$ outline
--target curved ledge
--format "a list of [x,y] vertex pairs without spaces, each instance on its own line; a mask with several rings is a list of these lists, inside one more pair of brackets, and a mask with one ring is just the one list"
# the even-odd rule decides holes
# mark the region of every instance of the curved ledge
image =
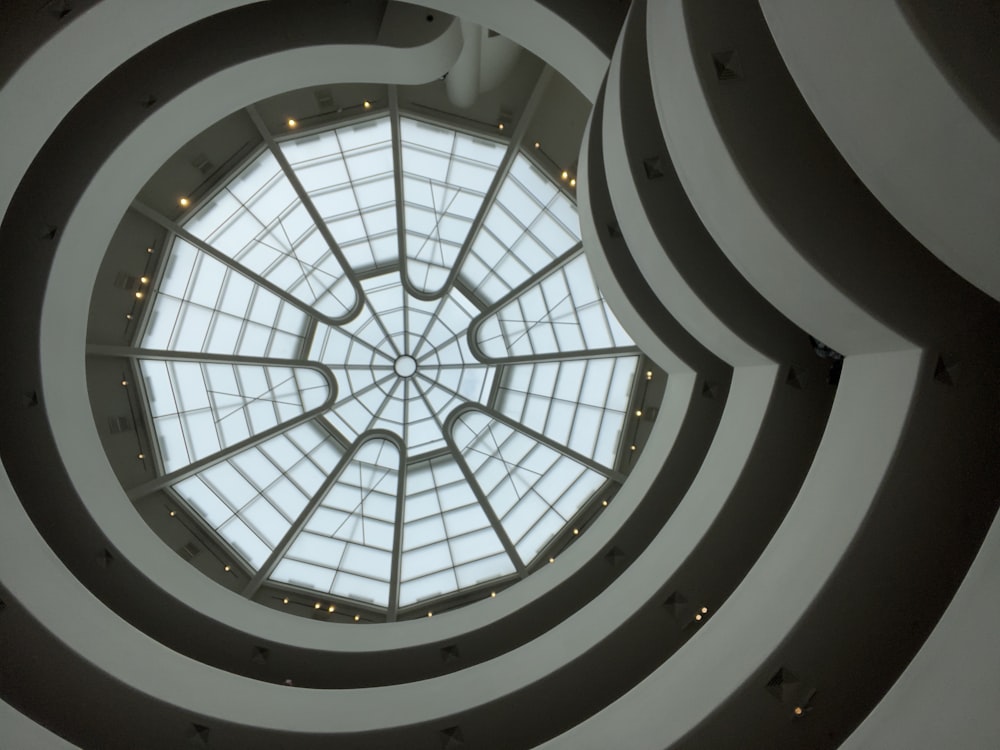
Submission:
[[[706,227],[725,254],[754,287],[795,324],[845,354],[911,348],[906,339],[870,314],[869,310],[828,277],[803,253],[807,244],[790,234],[789,217],[809,222],[811,238],[826,230],[838,253],[843,251],[842,230],[829,226],[816,230],[816,220],[830,226],[833,217],[826,202],[804,203],[804,189],[816,196],[815,162],[806,160],[800,125],[804,119],[809,134],[808,113],[801,113],[768,70],[756,70],[753,79],[717,82],[710,92],[708,76],[714,77],[711,43],[740,44],[743,63],[763,67],[768,60],[752,19],[757,11],[749,4],[721,8],[719,3],[656,2],[648,5],[647,44],[657,112],[669,153],[688,197]],[[779,111],[790,120],[780,134],[771,127]],[[720,122],[719,107],[734,115]],[[760,87],[774,94],[763,102]],[[789,143],[785,135],[793,133],[800,142]],[[750,83],[758,88],[747,92]]]
[[[895,218],[941,261],[992,298],[1000,300],[1000,264],[996,263],[1000,216],[995,207],[1000,203],[1000,140],[993,124],[966,101],[912,25],[903,4],[897,0],[877,3],[856,2],[830,3],[814,0],[793,3],[764,0],[760,3],[771,31],[792,76],[824,130],[862,180]],[[937,11],[960,15],[966,11],[964,2],[952,7],[939,4]],[[980,60],[980,76],[993,70]]]
[[663,305],[686,329],[719,358],[734,366],[812,359],[807,335],[778,314],[747,282],[724,255],[701,223],[680,183],[658,125],[646,46],[646,2],[634,2],[608,73],[607,90],[602,102],[604,109],[603,142],[605,157],[604,163],[615,210],[636,264]]
[[604,166],[603,139],[603,88],[585,129],[580,159],[578,199],[581,233],[584,249],[596,281],[616,316],[642,350],[662,368],[671,374],[694,371],[713,383],[728,383],[731,377],[731,369],[701,344],[665,310],[636,265],[624,239],[612,204]]
[[[780,665],[773,656],[835,570],[868,513],[902,436],[916,394],[920,351],[851,358],[846,365],[831,416],[813,464],[794,504],[765,551],[715,618],[708,621],[688,647],[678,652],[631,692],[547,746],[603,749],[614,745],[615,737],[628,730],[636,748],[661,748],[682,741],[739,687],[767,664]],[[882,415],[877,432],[872,429],[870,416],[874,409]]]
[[[196,658],[240,664],[235,671],[250,671],[240,660],[239,646],[249,637],[263,639],[269,644],[288,644],[322,653],[336,649],[342,654],[379,655],[402,649],[424,649],[418,675],[442,671],[440,663],[435,664],[435,644],[480,630],[481,643],[490,644],[489,630],[516,613],[523,624],[510,629],[514,640],[508,637],[486,647],[486,657],[491,656],[490,648],[501,649],[534,635],[581,604],[580,590],[588,597],[605,584],[606,576],[593,576],[594,569],[602,565],[601,548],[609,537],[598,535],[596,531],[574,545],[574,553],[587,562],[574,569],[564,566],[559,574],[535,577],[488,607],[473,607],[422,623],[408,623],[403,630],[397,628],[388,649],[386,630],[351,629],[331,644],[326,624],[298,621],[277,613],[271,614],[234,596],[220,595],[218,588],[186,567],[177,557],[157,544],[146,544],[150,532],[132,519],[114,511],[114,495],[103,494],[111,487],[109,475],[94,470],[105,465],[99,461],[87,467],[86,494],[89,502],[109,502],[104,511],[82,512],[81,523],[92,524],[95,517],[109,520],[108,530],[121,529],[122,535],[113,532],[115,553],[123,552],[118,572],[108,576],[95,588],[107,597],[115,587],[112,582],[149,586],[149,581],[125,561],[152,559],[151,565],[141,567],[156,577],[162,575],[176,585],[176,615],[203,617],[203,612],[218,612],[217,623],[226,623],[226,628],[196,628],[205,638],[178,647],[195,649]],[[257,63],[229,68],[211,80],[227,93],[222,97],[210,86],[200,86],[163,105],[162,113],[139,125],[114,157],[100,168],[86,195],[77,206],[60,240],[104,242],[102,224],[115,210],[108,206],[126,202],[125,196],[139,184],[145,169],[176,147],[185,135],[174,132],[168,114],[193,106],[207,122],[250,96],[247,85],[259,96],[263,84],[283,89],[302,81],[304,63],[330,64],[329,52],[314,48],[272,57],[266,61],[291,79],[281,78],[273,69],[266,81],[259,76]],[[685,434],[695,433],[679,441],[685,448],[663,468],[656,463],[663,457],[653,457],[646,461],[654,472],[659,469],[681,486],[698,465],[705,447],[704,436],[709,436],[717,423],[720,400],[696,411],[697,417],[688,417],[680,429]],[[619,536],[634,549],[643,549],[650,535],[661,525],[671,506],[643,506],[645,511],[624,515],[625,503],[615,503],[616,509],[604,516],[616,519]],[[58,394],[51,378],[60,377],[55,373],[48,373],[47,408],[51,397],[57,404],[73,401],[68,394]],[[76,291],[55,302],[65,314],[83,301]],[[337,679],[373,680],[356,666],[337,672]],[[67,285],[80,266],[64,267],[58,273]],[[352,64],[368,64],[364,56],[340,67],[348,76]],[[547,598],[544,612],[537,608],[527,611],[543,594]],[[154,610],[146,607],[144,612],[130,613],[149,622]],[[82,454],[77,454],[78,469],[89,462]],[[60,318],[56,308],[49,308],[51,322]],[[76,258],[71,261],[85,266],[94,259]],[[157,625],[162,631],[171,620],[168,615]],[[56,164],[42,163],[38,169],[57,168]],[[55,327],[54,335],[72,337]],[[98,534],[97,544],[107,544],[106,538]],[[636,495],[635,505],[644,494],[640,487]],[[80,155],[84,161],[100,151]],[[22,294],[29,295],[31,289],[22,284]],[[81,450],[91,450],[95,446],[76,446]],[[87,555],[82,549],[70,553]],[[30,335],[21,344],[31,343]],[[72,349],[65,354],[72,360]],[[560,596],[551,595],[560,588]],[[172,609],[165,600],[162,606]],[[65,171],[65,163],[57,166]],[[82,413],[76,404],[77,416]]]
[[879,704],[851,734],[841,747],[845,750],[862,750],[879,747],[945,747],[956,742],[955,727],[962,727],[961,743],[969,747],[991,747],[1000,735],[1000,716],[996,711],[996,679],[994,670],[982,670],[983,655],[996,653],[996,634],[1000,629],[1000,601],[996,596],[996,571],[1000,569],[1000,520],[994,519],[992,526],[964,580],[941,620],[916,656]]

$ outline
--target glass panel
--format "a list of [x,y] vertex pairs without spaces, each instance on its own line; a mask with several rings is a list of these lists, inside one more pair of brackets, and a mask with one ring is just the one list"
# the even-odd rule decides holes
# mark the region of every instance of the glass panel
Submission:
[[441,127],[401,117],[400,126],[407,270],[410,282],[419,290],[437,293],[453,267],[506,150],[506,145],[481,139]]
[[250,271],[270,281],[325,315],[337,318],[348,313],[357,302],[355,293],[339,263],[335,259],[272,153],[265,150],[206,205],[185,222],[185,228],[197,237],[231,258]]
[[560,531],[573,516],[604,483],[603,476],[521,432],[480,412],[472,411],[463,414],[456,420],[453,433],[457,445],[522,559],[527,562],[534,558],[546,543]]
[[295,357],[303,341],[309,317],[285,301],[180,238],[173,242],[165,270],[154,296],[152,312],[141,342],[141,347],[177,351],[287,358]]
[[[172,243],[142,338],[142,347],[294,360],[306,357],[327,367],[337,381],[337,400],[317,419],[235,453],[230,447],[329,402],[328,380],[313,370],[278,361],[265,365],[141,360],[152,423],[167,472],[216,453],[219,460],[171,489],[252,568],[283,549],[270,580],[387,608],[395,560],[399,566],[398,606],[406,607],[517,572],[481,502],[487,503],[525,562],[537,556],[607,481],[606,476],[555,449],[560,445],[606,467],[614,466],[639,358],[633,354],[587,359],[587,352],[633,346],[596,287],[581,250],[575,207],[559,188],[523,155],[516,155],[476,236],[468,237],[508,146],[405,117],[400,120],[401,163],[393,166],[390,119],[382,117],[284,141],[280,147],[351,267],[342,268],[271,153],[260,154],[186,223],[186,229],[231,258],[238,271],[179,238]],[[487,405],[505,418],[472,408],[455,419],[451,437],[476,477],[468,482],[442,430],[455,408]],[[361,309],[343,325],[319,321],[261,285],[263,278],[328,318]],[[418,301],[401,282],[400,242],[405,250],[408,282],[435,299]],[[400,170],[406,233],[398,239],[395,168]],[[406,472],[400,472],[401,452],[394,442],[370,433],[387,429],[405,446]],[[405,477],[400,535],[394,532],[401,475]],[[467,245],[456,286],[443,288]],[[365,299],[359,304],[350,278],[357,278]],[[336,478],[347,446],[356,451]],[[304,526],[289,540],[290,530],[299,518]],[[483,364],[481,353],[502,364]]]
[[344,126],[325,133],[288,140],[280,143],[283,152],[352,268],[358,271],[384,266],[398,260],[390,119],[382,118],[359,124]]
[[[322,591],[344,597],[369,602],[382,607],[388,606],[400,455],[394,444],[384,440],[370,440],[360,447],[324,495],[316,511],[293,541],[286,555],[273,571],[272,580],[302,585],[308,581],[311,588],[323,585]],[[315,568],[329,570],[327,575],[316,573],[302,574]],[[303,570],[302,563],[311,567]]]
[[460,271],[460,278],[480,296],[492,302],[521,283],[578,242],[580,237],[576,214],[571,202],[543,175],[536,169],[524,155],[519,154],[500,188],[497,199],[487,214],[483,227],[474,238],[469,255]]
[[[318,326],[309,356],[327,364],[340,384],[338,400],[327,415],[330,424],[352,441],[367,430],[387,429],[401,436],[411,459],[446,446],[440,427],[451,409],[467,400],[485,403],[492,385],[494,369],[477,363],[467,344],[467,329],[478,309],[455,289],[436,302],[418,300],[407,293],[396,271],[368,278],[362,282],[366,302],[361,315],[341,327]],[[395,368],[396,360],[403,356],[411,358],[413,372],[400,377]]]
[[142,359],[138,364],[145,382],[154,433],[157,437],[165,472],[173,471],[302,414],[324,403],[331,396],[326,379],[318,372],[306,368]]
[[505,366],[499,387],[497,409],[505,415],[567,447],[610,468],[614,466],[618,450],[620,433],[625,423],[638,357],[621,357]]
[[477,331],[477,343],[486,356],[498,358],[632,346],[634,344],[621,327],[594,283],[591,272],[582,251],[575,254],[559,267],[485,318]]
[[278,543],[313,495],[318,491],[330,468],[339,461],[343,451],[325,431],[314,422],[306,422],[262,443],[221,460],[194,476],[174,484],[172,488],[207,524],[238,549],[251,566],[258,567]]
[[[413,463],[407,469],[401,561],[401,588],[399,606],[406,606],[428,597],[450,593],[477,582],[485,575],[497,577],[513,573],[515,568],[455,459],[449,456]],[[479,565],[474,572],[467,569]]]

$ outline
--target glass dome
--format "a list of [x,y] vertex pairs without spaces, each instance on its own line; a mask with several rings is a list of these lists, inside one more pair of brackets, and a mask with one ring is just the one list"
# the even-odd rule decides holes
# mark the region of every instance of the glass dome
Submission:
[[622,437],[641,357],[598,291],[584,257],[572,195],[513,145],[395,113],[268,143],[174,229],[135,344],[161,483],[230,548],[251,576],[248,595],[264,584],[314,592],[384,610],[390,618],[410,606],[501,580],[524,576],[584,511],[622,483]]

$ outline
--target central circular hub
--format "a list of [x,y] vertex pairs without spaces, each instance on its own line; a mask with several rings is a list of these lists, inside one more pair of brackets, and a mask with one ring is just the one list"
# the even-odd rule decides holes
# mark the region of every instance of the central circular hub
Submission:
[[404,378],[408,378],[415,374],[417,367],[417,362],[411,355],[401,355],[394,361],[394,370],[397,375]]

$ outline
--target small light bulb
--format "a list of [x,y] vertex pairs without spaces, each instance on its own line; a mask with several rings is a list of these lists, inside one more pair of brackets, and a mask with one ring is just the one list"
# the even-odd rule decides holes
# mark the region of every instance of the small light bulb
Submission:
[[549,559],[549,563],[551,564],[555,562],[555,558],[554,557],[550,557]]
[[561,178],[562,180],[566,180],[570,177],[568,171],[564,170],[561,174]]
[[123,379],[121,381],[121,385],[123,386],[127,386],[128,384],[127,380]]
[[579,533],[580,533],[578,528],[574,528],[573,530],[573,534],[575,535],[579,535]]
[[575,187],[576,185],[576,180],[577,179],[574,178],[570,179],[569,184],[571,187]]
[[331,604],[328,608],[328,612],[332,613],[335,612],[335,605]]
[[322,606],[320,602],[316,602],[314,605],[314,609],[318,610],[321,609]]
[[637,450],[637,446],[634,444],[633,443],[630,447],[631,452],[632,451],[636,451]]
[[175,517],[176,515],[176,511],[172,510],[169,513],[170,517]]
[[641,417],[643,413],[641,409],[637,409],[639,410],[636,410],[635,415],[637,417]]
[[227,564],[224,568],[225,572],[230,572],[231,568],[231,566]]
[[142,460],[145,458],[144,453],[140,452],[139,454],[138,452],[138,459]]
[[541,142],[537,141],[534,144],[534,148],[536,149],[540,149],[541,144],[539,143]]
[[651,370],[646,372],[646,379],[648,380],[652,380],[653,378],[653,370],[652,372]]
[[503,131],[505,126],[503,122],[499,122],[498,125],[498,129],[501,131]]
[[146,251],[148,255],[149,254],[152,254],[154,251],[152,247],[148,247]]
[[367,100],[366,99],[363,103],[363,108],[367,110],[367,109],[371,109],[372,105],[371,101]]
[[603,500],[602,502],[602,506],[606,507],[608,506],[608,502],[607,500]]
[[796,706],[793,711],[796,716],[801,716],[803,712],[803,710],[801,706]]
[[127,320],[131,320],[132,319],[132,315],[129,313],[128,312],[125,316]]
[[428,619],[429,618],[433,616],[433,612],[431,611],[430,610],[427,614]]
[[701,610],[702,613],[705,614],[708,612],[708,608],[706,607],[702,607]]
[[140,282],[143,284],[148,284],[149,282],[149,278],[145,276],[140,277]]
[[699,613],[700,614],[696,614],[694,619],[697,621],[699,621],[702,619],[702,615]]
[[493,598],[497,597],[496,596],[496,592],[494,591],[490,593],[490,597]]
[[286,597],[282,599],[283,604],[287,605],[289,603],[289,599]]
[[143,296],[143,292],[139,291],[137,291],[134,295],[136,299],[142,299],[144,295]]
[[354,617],[354,621],[357,622],[361,621],[360,620],[360,615],[355,615]]
[[287,121],[287,125],[289,128],[293,128],[293,129],[297,127],[298,123],[295,119],[291,118],[290,117]]
[[186,207],[190,205],[190,200],[186,197],[181,197],[179,200],[179,205],[182,207]]

